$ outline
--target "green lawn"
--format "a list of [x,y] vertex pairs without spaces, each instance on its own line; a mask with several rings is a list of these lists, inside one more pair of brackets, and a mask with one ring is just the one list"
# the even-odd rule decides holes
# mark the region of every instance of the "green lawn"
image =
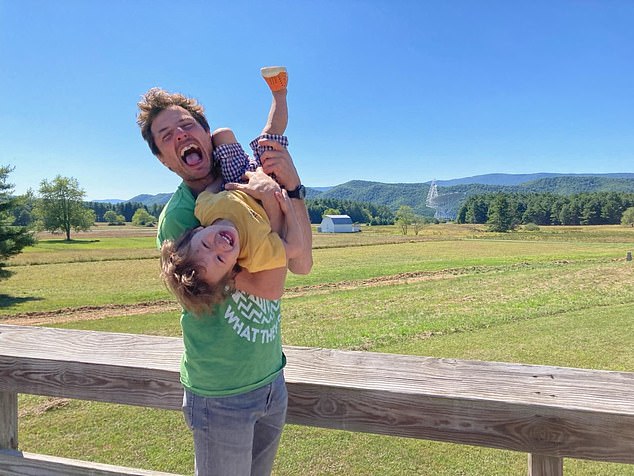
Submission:
[[[634,263],[625,261],[625,252],[634,248],[634,233],[622,227],[552,227],[537,232],[490,235],[469,226],[444,225],[425,228],[419,236],[400,237],[393,228],[377,227],[352,236],[315,235],[315,271],[307,277],[289,276],[289,295],[283,300],[283,336],[286,344],[446,357],[629,371],[634,371]],[[191,438],[179,413],[80,401],[67,401],[20,395],[19,437],[21,450],[187,474],[192,473]],[[0,320],[19,313],[98,304],[145,302],[169,298],[157,277],[157,257],[151,238],[137,248],[129,236],[110,240],[104,238],[74,252],[83,245],[39,242],[48,251],[40,251],[38,266],[16,259],[13,263],[14,277],[2,283]],[[278,475],[376,475],[525,475],[527,454],[457,445],[287,425],[274,473]],[[167,312],[58,324],[62,327],[179,336],[178,313]],[[634,466],[565,459],[565,475],[634,475]],[[28,250],[20,259],[37,252]]]

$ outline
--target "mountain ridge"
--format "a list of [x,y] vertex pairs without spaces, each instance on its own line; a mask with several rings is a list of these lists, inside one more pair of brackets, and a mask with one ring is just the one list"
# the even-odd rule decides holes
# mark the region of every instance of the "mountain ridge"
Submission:
[[[574,174],[552,173],[517,174],[504,174],[500,173],[418,183],[389,183],[361,180],[353,180],[330,187],[307,188],[307,200],[328,199],[347,200],[355,202],[367,202],[379,205],[384,205],[395,211],[401,206],[406,205],[422,216],[441,216],[447,218],[455,216],[460,205],[469,195],[502,191],[512,193],[550,193],[564,195],[585,192],[634,192],[634,173]],[[170,199],[172,193],[162,193],[157,195],[141,194],[124,201],[138,203],[148,206],[162,205]],[[433,208],[429,207],[427,201],[429,191],[433,182],[437,186],[438,196],[432,203]]]

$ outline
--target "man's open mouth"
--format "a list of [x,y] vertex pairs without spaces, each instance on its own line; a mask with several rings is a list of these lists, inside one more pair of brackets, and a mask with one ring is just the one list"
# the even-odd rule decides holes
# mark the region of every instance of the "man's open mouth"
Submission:
[[193,166],[197,165],[202,162],[203,158],[202,150],[195,144],[190,144],[182,149],[180,153],[180,158],[188,165]]

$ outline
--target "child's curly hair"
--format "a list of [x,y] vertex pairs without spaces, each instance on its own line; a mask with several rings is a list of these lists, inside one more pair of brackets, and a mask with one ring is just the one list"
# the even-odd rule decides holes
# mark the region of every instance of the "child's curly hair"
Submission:
[[223,302],[235,291],[235,277],[241,268],[237,263],[233,270],[214,285],[210,285],[201,278],[204,273],[204,267],[193,259],[190,252],[191,240],[197,228],[192,228],[183,233],[176,241],[170,240],[164,241],[161,247],[160,265],[161,269],[160,275],[168,289],[173,293],[181,305],[187,310],[198,316],[210,310],[213,305]]

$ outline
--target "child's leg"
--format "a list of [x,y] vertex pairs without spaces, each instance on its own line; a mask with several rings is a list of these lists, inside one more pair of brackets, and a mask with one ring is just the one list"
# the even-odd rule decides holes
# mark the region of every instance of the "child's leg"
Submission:
[[256,160],[249,157],[238,142],[232,130],[225,128],[215,130],[212,134],[213,154],[214,162],[219,163],[222,173],[223,183],[240,182],[244,172],[248,170],[253,171],[260,164]]
[[272,101],[267,122],[261,134],[266,134],[283,135],[286,129],[288,121],[287,92],[287,86],[288,78],[286,68],[282,67],[267,67],[261,69],[262,75],[272,91]]

